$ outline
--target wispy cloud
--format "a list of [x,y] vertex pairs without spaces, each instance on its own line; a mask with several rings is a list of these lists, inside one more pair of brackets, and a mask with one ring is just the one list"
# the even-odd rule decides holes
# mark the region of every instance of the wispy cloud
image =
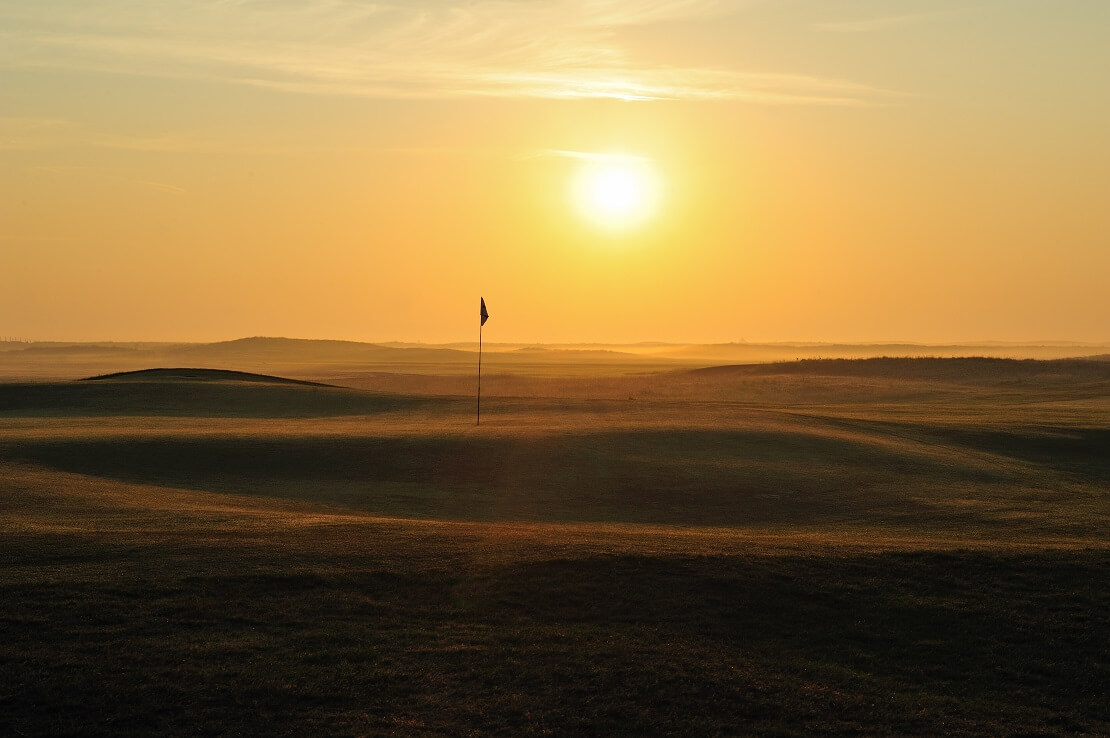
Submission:
[[740,100],[772,104],[862,104],[885,98],[885,92],[839,79],[667,63],[668,59],[637,56],[619,43],[619,29],[681,20],[708,19],[739,7],[721,0],[418,0],[373,3],[362,0],[161,0],[156,4],[145,0],[58,0],[48,3],[0,0],[0,67],[50,67],[192,79],[210,79],[302,93],[431,98],[475,96],[496,97]]
[[9,117],[0,117],[0,151],[31,150],[55,146],[59,140],[64,140],[72,137],[75,127],[71,122],[58,119],[7,116]]
[[607,152],[589,152],[559,149],[544,149],[532,153],[524,158],[537,158],[546,157],[565,158],[590,161],[617,161],[640,162],[651,161],[650,157]]
[[107,133],[73,121],[61,119],[26,117],[0,117],[0,151],[51,149],[70,147],[87,147],[136,151],[189,153],[215,150],[216,145],[190,136],[177,135],[137,136],[118,133]]
[[815,26],[822,30],[844,33],[863,33],[877,31],[889,28],[913,25],[959,15],[966,12],[967,8],[947,11],[914,13],[910,14],[892,15],[851,20],[820,23]]
[[[122,133],[109,133],[95,127],[67,120],[0,116],[0,152],[77,148],[107,149],[137,152],[193,154],[237,154],[250,153],[271,156],[334,153],[377,153],[407,156],[457,156],[474,157],[505,156],[504,152],[473,147],[351,146],[319,141],[275,144],[243,139],[209,138],[188,134],[134,135]],[[56,173],[80,171],[86,168],[70,165],[38,165],[30,168],[35,171]],[[152,186],[158,184],[144,181],[139,183]]]

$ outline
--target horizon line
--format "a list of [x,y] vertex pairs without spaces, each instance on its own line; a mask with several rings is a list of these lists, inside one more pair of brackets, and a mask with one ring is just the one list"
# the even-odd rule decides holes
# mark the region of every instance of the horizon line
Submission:
[[[741,338],[729,340],[658,340],[654,339],[621,341],[587,340],[506,340],[485,341],[485,345],[550,346],[816,346],[894,346],[945,347],[1008,346],[1110,346],[1110,340],[1042,339],[1011,340],[999,339],[955,340],[936,340],[932,341],[895,339],[835,340],[796,339],[750,340]],[[263,335],[252,335],[209,340],[189,339],[120,339],[116,338],[94,339],[30,339],[18,336],[0,337],[0,344],[20,344],[25,345],[48,344],[78,345],[133,344],[208,345],[256,339],[313,342],[335,342],[385,346],[396,345],[433,347],[478,344],[472,340],[426,341],[391,338],[379,340],[340,338],[309,338],[293,336]]]

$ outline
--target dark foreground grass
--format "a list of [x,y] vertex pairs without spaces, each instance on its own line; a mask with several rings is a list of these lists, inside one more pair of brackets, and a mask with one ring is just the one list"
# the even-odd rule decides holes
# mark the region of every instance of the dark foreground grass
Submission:
[[1105,584],[1107,551],[868,551],[827,547],[776,552],[737,544],[732,554],[632,553],[560,548],[557,527],[500,543],[496,526],[422,532],[411,523],[377,522],[275,532],[274,537],[210,531],[203,539],[29,534],[5,537],[0,606],[0,732],[11,735],[142,734],[660,734],[942,734],[1055,735],[1110,732],[1110,595]]

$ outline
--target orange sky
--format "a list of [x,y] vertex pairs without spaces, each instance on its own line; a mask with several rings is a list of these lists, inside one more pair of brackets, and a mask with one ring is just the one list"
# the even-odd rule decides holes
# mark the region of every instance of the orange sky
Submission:
[[[0,227],[4,288],[0,293],[0,334],[43,340],[214,340],[253,335],[439,342],[474,339],[479,294],[490,304],[486,339],[508,341],[835,341],[1110,340],[1110,137],[1110,96],[1106,92],[1110,4],[1083,0],[988,2],[641,2],[637,0],[370,4],[316,0],[274,3],[113,0],[32,4],[0,0]],[[571,186],[583,165],[613,154],[651,163],[662,189],[651,216],[622,228],[600,226],[574,206]]]

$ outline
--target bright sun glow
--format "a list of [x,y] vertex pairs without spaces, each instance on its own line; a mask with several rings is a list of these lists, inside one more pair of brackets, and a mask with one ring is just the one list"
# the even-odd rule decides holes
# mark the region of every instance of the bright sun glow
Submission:
[[573,197],[579,212],[595,224],[608,228],[624,228],[639,224],[654,214],[660,197],[660,181],[657,173],[649,161],[641,159],[610,156],[587,159],[574,180]]

